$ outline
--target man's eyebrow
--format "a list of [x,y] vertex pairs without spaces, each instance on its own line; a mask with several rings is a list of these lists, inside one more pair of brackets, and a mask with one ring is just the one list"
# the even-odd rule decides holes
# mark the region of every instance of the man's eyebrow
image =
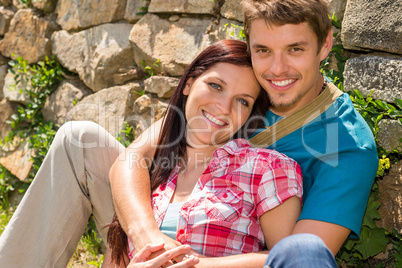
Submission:
[[296,42],[288,45],[288,47],[304,46],[308,46],[308,43],[305,41],[299,41],[301,42]]
[[252,44],[251,47],[254,48],[267,48],[267,46],[260,44],[256,43],[258,44]]

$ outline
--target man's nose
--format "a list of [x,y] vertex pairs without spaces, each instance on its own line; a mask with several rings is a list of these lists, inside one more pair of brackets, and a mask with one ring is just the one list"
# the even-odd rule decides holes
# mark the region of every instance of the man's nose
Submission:
[[288,71],[288,66],[286,58],[282,53],[279,53],[274,56],[270,67],[271,73],[275,75],[276,76],[280,76]]

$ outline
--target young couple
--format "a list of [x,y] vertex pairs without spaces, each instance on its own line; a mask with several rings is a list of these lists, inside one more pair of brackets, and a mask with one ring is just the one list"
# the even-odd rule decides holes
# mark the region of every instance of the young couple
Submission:
[[[245,46],[237,41],[223,41],[209,47],[196,59],[182,78],[164,121],[156,123],[118,157],[123,148],[113,137],[96,124],[85,122],[68,123],[60,129],[40,170],[0,239],[0,267],[65,267],[85,228],[91,212],[104,238],[107,230],[101,228],[110,223],[114,212],[108,175],[110,169],[110,179],[115,208],[119,221],[131,242],[127,254],[136,252],[129,267],[159,267],[167,261],[175,267],[257,267],[265,264],[271,267],[293,267],[307,262],[309,267],[335,266],[333,257],[349,234],[358,236],[368,196],[378,163],[374,139],[365,122],[354,108],[347,94],[335,95],[333,103],[324,111],[320,111],[317,102],[320,96],[333,94],[335,85],[327,84],[319,71],[320,62],[328,55],[332,45],[332,35],[327,4],[324,0],[248,0],[243,3],[245,19],[244,24],[253,70],[244,61]],[[307,107],[316,111],[310,122],[279,139],[269,147],[297,161],[303,173],[303,208],[300,215],[300,171],[294,161],[274,151],[251,148],[244,139],[229,141],[235,132],[245,124],[247,130],[254,122],[246,123],[248,116],[265,114],[264,123],[274,131],[277,123],[297,111],[302,111]],[[128,247],[124,235],[119,234],[119,225],[115,220],[111,227],[109,244],[114,251]],[[207,258],[183,258],[184,253],[196,255],[198,253],[180,244],[185,242]],[[172,140],[180,142],[168,149],[152,146],[159,142],[169,145]],[[145,159],[155,157],[156,161],[151,169],[151,180]],[[270,104],[264,104],[264,94],[257,81],[268,94]],[[173,107],[184,112],[186,125]],[[157,254],[167,251],[154,259],[146,260],[151,253]],[[222,56],[208,55],[208,51],[221,51]],[[114,254],[109,251],[105,261],[105,266]],[[272,251],[258,253],[265,246]],[[166,159],[174,159],[166,165],[162,165]],[[238,53],[231,50],[236,43]],[[366,167],[356,171],[355,165]],[[127,261],[123,253],[122,260]]]

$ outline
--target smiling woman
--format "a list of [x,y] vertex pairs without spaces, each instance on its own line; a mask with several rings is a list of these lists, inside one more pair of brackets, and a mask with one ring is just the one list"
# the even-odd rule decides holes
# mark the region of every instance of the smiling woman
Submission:
[[186,139],[189,145],[199,148],[212,146],[212,150],[225,143],[243,126],[250,115],[255,102],[260,94],[260,87],[250,67],[241,67],[227,63],[218,63],[196,79],[189,79],[182,93],[188,97],[186,105],[185,114],[188,123]]
[[[296,162],[277,152],[265,149],[252,148],[246,139],[233,139],[259,127],[268,105],[267,93],[262,90],[254,75],[246,43],[234,40],[224,40],[209,46],[188,67],[171,99],[166,115],[161,123],[157,123],[161,128],[158,143],[150,170],[153,210],[157,224],[162,232],[182,244],[187,244],[199,254],[209,257],[221,257],[230,255],[257,252],[266,247],[270,248],[278,241],[291,233],[301,208],[301,171]],[[134,247],[128,243],[116,216],[109,229],[108,239],[109,247],[104,266],[112,263],[125,267],[128,262],[128,256],[136,262]],[[255,265],[262,266],[266,258],[265,254],[256,254],[253,260]],[[272,217],[278,219],[285,217],[286,221],[277,220],[276,224],[272,224]]]

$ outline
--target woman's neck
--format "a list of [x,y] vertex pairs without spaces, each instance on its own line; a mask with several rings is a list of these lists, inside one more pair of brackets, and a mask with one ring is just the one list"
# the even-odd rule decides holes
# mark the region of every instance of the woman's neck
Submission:
[[183,163],[186,167],[185,169],[188,171],[195,169],[203,168],[204,171],[207,167],[212,158],[214,151],[219,147],[217,146],[211,146],[203,148],[199,148],[191,147],[187,146],[185,155],[184,160],[185,163]]
[[171,200],[172,203],[182,202],[187,200],[194,188],[198,180],[201,176],[208,166],[212,158],[214,152],[217,147],[211,147],[205,148],[195,148],[187,147],[185,156],[180,162],[181,166],[178,174],[176,188]]

